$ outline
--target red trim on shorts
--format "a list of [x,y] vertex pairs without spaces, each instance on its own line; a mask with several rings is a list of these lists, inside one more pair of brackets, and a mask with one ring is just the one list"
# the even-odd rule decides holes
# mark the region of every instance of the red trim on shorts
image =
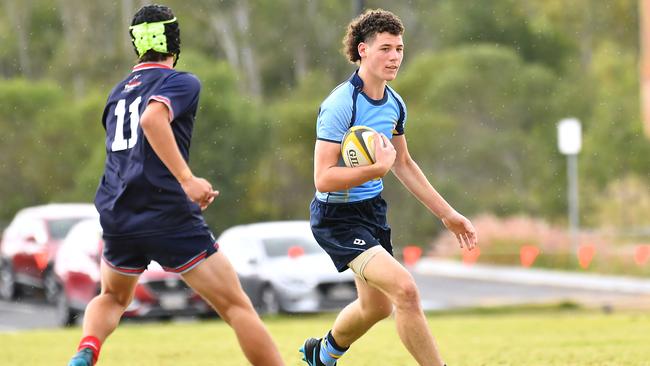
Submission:
[[135,268],[130,268],[120,267],[115,265],[110,262],[104,257],[102,257],[102,258],[106,264],[114,270],[118,272],[120,272],[124,274],[130,274],[130,275],[143,273],[146,268],[147,267]]
[[206,258],[208,252],[204,251],[198,255],[185,264],[175,268],[165,267],[163,267],[165,271],[167,271],[177,273],[181,273],[195,265],[199,262]]

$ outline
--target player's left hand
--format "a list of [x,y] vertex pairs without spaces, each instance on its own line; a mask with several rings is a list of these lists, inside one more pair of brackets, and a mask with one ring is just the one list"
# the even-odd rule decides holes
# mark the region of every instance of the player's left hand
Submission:
[[205,210],[214,200],[218,196],[219,192],[213,189],[211,184],[206,180],[204,178],[196,177],[190,174],[189,176],[180,182],[181,186],[191,201],[196,203],[200,206],[201,210]]
[[214,200],[219,194],[219,191],[212,191],[206,195],[199,203],[199,205],[202,211],[206,209]]
[[446,228],[450,230],[456,236],[461,248],[466,247],[470,250],[474,249],[478,244],[478,240],[476,231],[473,225],[469,220],[459,213],[454,210],[451,214],[441,219]]

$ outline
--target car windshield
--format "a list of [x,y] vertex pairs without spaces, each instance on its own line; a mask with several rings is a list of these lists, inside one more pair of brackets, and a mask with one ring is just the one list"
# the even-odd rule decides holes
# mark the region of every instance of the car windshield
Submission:
[[53,239],[58,240],[62,240],[67,234],[72,227],[73,226],[84,218],[67,218],[63,219],[59,219],[49,220],[47,226],[48,224],[48,229],[50,234]]
[[312,254],[321,252],[321,249],[315,241],[316,240],[300,237],[282,237],[280,238],[271,238],[262,240],[266,252],[269,257],[274,257],[287,256],[289,253],[289,248],[294,247],[301,247],[304,251],[305,254]]

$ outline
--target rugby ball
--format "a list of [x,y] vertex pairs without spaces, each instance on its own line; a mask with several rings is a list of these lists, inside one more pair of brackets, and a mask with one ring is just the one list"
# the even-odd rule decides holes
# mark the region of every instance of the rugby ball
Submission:
[[364,126],[353,126],[347,131],[342,140],[341,145],[341,152],[344,163],[348,167],[354,167],[370,165],[375,162],[375,148],[374,141],[376,131],[370,127]]

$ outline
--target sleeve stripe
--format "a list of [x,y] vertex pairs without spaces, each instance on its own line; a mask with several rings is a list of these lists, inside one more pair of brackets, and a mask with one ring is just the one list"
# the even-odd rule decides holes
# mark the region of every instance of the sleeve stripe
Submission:
[[174,112],[171,103],[169,99],[163,96],[158,95],[154,95],[150,97],[148,102],[152,100],[154,100],[162,103],[166,105],[168,109],[169,113],[170,122],[173,121],[174,117]]

